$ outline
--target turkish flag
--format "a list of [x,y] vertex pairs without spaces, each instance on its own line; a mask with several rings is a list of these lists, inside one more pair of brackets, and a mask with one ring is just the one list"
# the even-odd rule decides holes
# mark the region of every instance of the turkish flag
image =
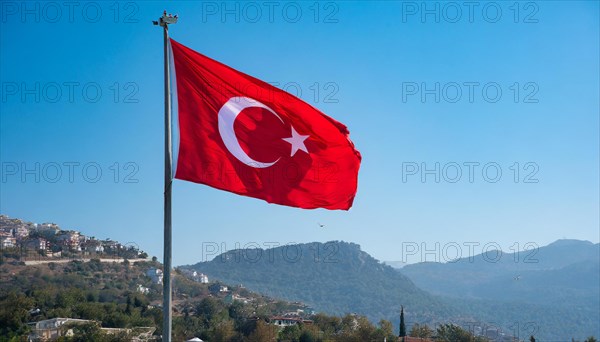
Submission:
[[294,96],[267,83],[240,72],[207,57],[170,39],[175,72],[178,113],[179,142],[176,146],[175,178],[208,185],[212,187],[278,204],[309,209],[319,208],[348,210],[351,206],[357,190],[357,180],[361,157],[349,137],[349,131],[345,126]]

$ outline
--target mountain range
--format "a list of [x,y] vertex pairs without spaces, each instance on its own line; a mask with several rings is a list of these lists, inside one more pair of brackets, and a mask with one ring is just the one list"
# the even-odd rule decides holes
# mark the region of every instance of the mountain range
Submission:
[[[493,258],[480,254],[472,258],[464,258],[448,263],[421,263],[404,266],[399,272],[410,278],[416,285],[430,293],[459,298],[472,298],[489,300],[514,301],[536,304],[551,304],[561,306],[577,306],[583,308],[597,309],[600,301],[600,245],[588,241],[570,240],[559,240],[546,246],[520,252],[503,254],[496,263]],[[495,255],[494,251],[487,254]]]
[[292,245],[268,249],[245,249],[228,251],[209,261],[181,267],[197,270],[227,283],[241,284],[258,293],[288,300],[298,300],[329,314],[342,314],[352,312],[365,315],[372,320],[389,319],[397,324],[400,306],[404,305],[408,326],[414,323],[434,325],[438,323],[451,321],[468,327],[476,332],[501,336],[515,336],[527,340],[531,334],[543,340],[560,340],[583,339],[590,335],[600,336],[600,324],[598,244],[574,240],[560,240],[552,244],[532,250],[504,255],[498,262],[490,262],[489,256],[479,255],[449,263],[424,263],[408,265],[398,270],[373,258],[356,244],[338,241]]

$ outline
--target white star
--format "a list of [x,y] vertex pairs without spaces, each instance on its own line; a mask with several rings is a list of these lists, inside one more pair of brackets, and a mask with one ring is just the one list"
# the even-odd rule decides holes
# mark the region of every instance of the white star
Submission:
[[308,135],[300,135],[292,126],[291,128],[291,132],[292,136],[289,138],[281,138],[292,145],[291,148],[291,156],[295,156],[293,155],[299,150],[301,150],[307,153],[308,153],[308,151],[304,143],[304,141],[310,136]]

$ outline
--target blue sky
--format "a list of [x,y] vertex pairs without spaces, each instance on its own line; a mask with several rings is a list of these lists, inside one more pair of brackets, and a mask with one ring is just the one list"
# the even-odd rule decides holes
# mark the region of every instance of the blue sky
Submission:
[[[337,240],[352,241],[380,260],[400,260],[407,257],[407,242],[429,249],[442,246],[426,260],[444,259],[443,247],[452,243],[479,242],[474,252],[481,252],[485,244],[496,243],[505,251],[530,242],[541,246],[563,237],[599,241],[599,2],[475,2],[470,13],[468,2],[429,2],[426,8],[419,2],[275,2],[167,2],[78,3],[72,9],[61,3],[3,2],[0,17],[2,103],[0,148],[2,168],[0,213],[36,222],[50,221],[97,237],[135,243],[153,255],[162,256],[163,95],[161,30],[151,25],[164,8],[181,16],[170,35],[185,45],[244,72],[287,89],[348,126],[353,140],[363,156],[357,198],[350,212],[298,209],[276,206],[191,183],[175,181],[173,196],[173,245],[175,266],[208,258],[207,243],[215,243],[223,250],[246,245]],[[425,259],[420,251],[407,259],[412,262]],[[474,168],[472,181],[468,178],[469,164]],[[463,176],[454,183],[458,166]]]

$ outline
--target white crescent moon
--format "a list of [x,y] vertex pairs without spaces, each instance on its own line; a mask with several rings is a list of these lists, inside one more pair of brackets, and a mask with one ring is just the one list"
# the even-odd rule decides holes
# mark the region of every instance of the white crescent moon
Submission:
[[275,164],[280,158],[272,162],[260,162],[253,159],[246,154],[239,143],[239,142],[234,131],[234,124],[237,117],[242,110],[252,107],[256,107],[266,109],[274,115],[283,123],[283,121],[271,108],[256,100],[246,97],[232,97],[222,106],[218,113],[218,127],[220,135],[228,151],[240,161],[249,166],[257,168],[266,168]]

